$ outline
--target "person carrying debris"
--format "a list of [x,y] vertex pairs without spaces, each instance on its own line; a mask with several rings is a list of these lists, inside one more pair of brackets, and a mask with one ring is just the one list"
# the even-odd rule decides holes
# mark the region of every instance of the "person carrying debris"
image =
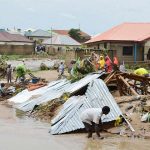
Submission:
[[104,106],[101,110],[101,108],[89,108],[82,112],[80,117],[84,125],[86,130],[87,130],[88,134],[88,136],[86,137],[90,138],[92,137],[93,127],[94,125],[95,131],[98,137],[102,139],[104,137],[101,137],[99,131],[100,133],[100,126],[102,125],[101,118],[103,115],[107,115],[110,111],[110,108],[108,106]]
[[20,82],[24,82],[25,78],[26,70],[26,68],[24,64],[19,64],[16,68],[16,78],[15,83],[16,81],[17,83],[18,77]]
[[11,83],[12,75],[12,68],[10,64],[7,66],[6,74],[7,78],[7,83]]

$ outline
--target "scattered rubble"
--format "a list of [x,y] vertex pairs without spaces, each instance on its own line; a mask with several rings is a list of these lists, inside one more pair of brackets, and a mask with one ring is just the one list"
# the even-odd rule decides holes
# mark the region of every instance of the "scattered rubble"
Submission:
[[58,113],[56,113],[59,108],[64,102],[65,101],[61,101],[58,99],[54,99],[56,100],[53,100],[49,102],[47,102],[45,106],[45,104],[42,104],[37,107],[35,106],[34,110],[30,113],[29,114],[28,116],[38,119],[43,120],[48,122],[52,121],[50,120]]
[[[51,134],[59,134],[68,132],[83,128],[84,127],[82,123],[79,118],[79,113],[85,109],[91,107],[101,107],[104,103],[101,104],[101,100],[108,101],[106,100],[111,99],[110,105],[114,110],[118,109],[118,113],[115,117],[109,116],[109,123],[104,123],[104,126],[110,126],[104,130],[114,134],[119,134],[123,136],[138,138],[149,138],[150,130],[149,120],[150,102],[150,78],[143,77],[127,73],[125,73],[116,71],[109,74],[104,74],[86,77],[76,82],[72,83],[66,80],[61,80],[55,81],[51,83],[44,87],[31,91],[23,91],[22,94],[27,96],[24,98],[22,98],[22,102],[16,107],[24,111],[29,111],[29,116],[50,122],[52,119],[52,123]],[[20,92],[16,97],[9,100],[15,102],[20,102],[17,98],[22,97]],[[141,118],[146,114],[148,114],[145,123],[141,122]],[[110,93],[117,93],[114,102],[112,99],[114,99]],[[102,78],[105,82],[103,86],[102,85],[101,80],[96,78]],[[124,119],[118,122],[120,114]],[[112,104],[115,104],[115,107],[113,108]],[[105,89],[106,85],[109,89]],[[138,82],[138,85],[133,83]],[[109,93],[104,93],[107,91]],[[109,129],[112,128],[112,130]]]

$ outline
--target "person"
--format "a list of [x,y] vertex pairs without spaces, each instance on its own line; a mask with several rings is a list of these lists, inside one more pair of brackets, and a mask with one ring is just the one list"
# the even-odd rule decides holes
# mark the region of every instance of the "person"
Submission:
[[119,64],[117,57],[115,56],[113,59],[113,63],[118,66]]
[[[148,77],[149,77],[149,75],[148,71],[144,68],[142,68],[136,67],[136,71],[135,69],[134,74],[141,76]],[[140,86],[144,87],[146,85],[142,82],[140,82]],[[134,85],[136,85],[137,81],[136,83],[136,79],[134,82]],[[144,94],[143,90],[141,94],[143,95]]]
[[12,68],[10,64],[9,64],[6,71],[7,81],[7,83],[11,83],[12,75]]
[[144,68],[140,68],[138,66],[134,72],[134,74],[141,76],[149,77],[149,72]]
[[116,55],[113,59],[113,68],[115,71],[119,70],[119,65],[118,67],[119,63],[117,58]]
[[108,106],[104,106],[101,110],[101,108],[89,108],[82,112],[80,116],[81,119],[84,125],[86,130],[87,130],[88,134],[88,136],[86,137],[91,138],[92,136],[93,125],[95,129],[95,131],[98,137],[103,138],[100,135],[100,127],[98,127],[102,125],[101,121],[101,117],[104,115],[106,115],[110,112],[110,108]]
[[105,66],[106,72],[110,73],[112,70],[112,62],[108,55],[105,57]]
[[0,96],[4,97],[5,95],[5,83],[1,83],[0,86]]
[[16,68],[16,79],[15,81],[16,83],[19,77],[19,82],[24,82],[25,78],[26,70],[26,68],[24,64],[19,64]]
[[101,54],[99,62],[100,66],[100,69],[103,70],[105,66],[105,62],[103,54],[102,56]]
[[62,61],[58,69],[59,75],[60,76],[62,76],[64,73],[64,63]]
[[126,68],[125,67],[124,62],[120,65],[119,70],[122,72],[126,72]]
[[77,61],[71,60],[70,64],[68,66],[68,73],[71,74],[71,71],[73,67],[76,62]]

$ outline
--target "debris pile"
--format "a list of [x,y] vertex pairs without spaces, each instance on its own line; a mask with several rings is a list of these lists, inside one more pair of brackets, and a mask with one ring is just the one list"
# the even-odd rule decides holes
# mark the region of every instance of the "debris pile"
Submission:
[[58,99],[54,100],[51,101],[46,103],[46,105],[44,104],[39,105],[39,106],[34,108],[34,110],[30,113],[29,114],[30,117],[32,117],[36,119],[45,120],[43,121],[48,121],[48,122],[55,116],[58,109],[64,102],[65,101],[61,101]]
[[107,86],[111,85],[115,85],[117,86],[117,90],[119,90],[120,96],[129,95],[127,96],[136,95],[145,95],[150,94],[150,78],[148,77],[140,76],[130,73],[132,74],[128,73],[125,73],[117,71],[110,73],[104,81],[107,85]]
[[[111,112],[106,118],[102,118],[102,122],[107,125],[112,123],[112,127],[119,129],[119,132],[114,132],[123,136],[136,137],[143,137],[148,138],[148,134],[150,131],[149,124],[141,122],[142,117],[145,122],[150,121],[150,82],[150,78],[140,76],[132,74],[115,71],[107,75],[103,72],[92,74],[85,75],[85,77],[75,82],[71,83],[69,80],[63,79],[56,81],[54,81],[43,87],[31,91],[25,90],[8,100],[15,103],[15,107],[23,111],[28,112],[32,117],[37,118],[43,119],[47,121],[51,121],[51,134],[60,134],[74,131],[79,129],[83,129],[84,127],[80,118],[80,113],[85,109],[94,107],[98,108],[106,105],[111,108]],[[118,97],[113,97],[111,93],[115,91],[119,93]],[[107,129],[108,133],[110,131]]]

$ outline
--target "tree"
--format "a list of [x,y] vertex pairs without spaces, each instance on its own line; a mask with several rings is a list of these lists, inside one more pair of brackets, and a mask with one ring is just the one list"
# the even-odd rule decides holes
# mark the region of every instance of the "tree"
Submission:
[[80,42],[82,38],[80,33],[80,29],[70,29],[69,33],[70,37],[71,37],[77,41]]

